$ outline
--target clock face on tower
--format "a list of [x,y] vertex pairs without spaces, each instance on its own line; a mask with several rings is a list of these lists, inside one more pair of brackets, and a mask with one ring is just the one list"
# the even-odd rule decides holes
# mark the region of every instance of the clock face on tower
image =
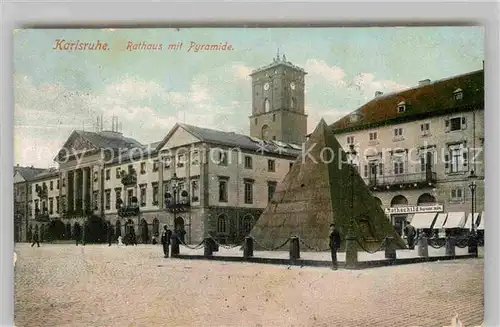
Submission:
[[291,89],[294,90],[295,90],[295,82],[291,82],[290,85]]
[[266,82],[264,85],[264,90],[266,90],[266,92],[269,88],[269,83]]

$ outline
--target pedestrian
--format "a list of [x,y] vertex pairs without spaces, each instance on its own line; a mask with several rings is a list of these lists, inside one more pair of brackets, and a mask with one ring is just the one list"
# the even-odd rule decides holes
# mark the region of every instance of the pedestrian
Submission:
[[340,247],[341,240],[340,235],[337,229],[336,228],[334,223],[333,223],[331,224],[330,225],[330,234],[329,238],[330,238],[329,246],[331,250],[332,264],[332,270],[337,270],[338,266],[337,257],[337,251]]
[[39,246],[40,248],[39,236],[38,232],[39,231],[35,230],[34,234],[33,234],[31,247],[33,247],[36,243],[38,248]]
[[131,232],[131,244],[136,246],[137,244],[137,238],[135,232],[135,231],[132,227]]
[[167,225],[164,225],[164,229],[161,235],[161,242],[163,247],[164,257],[167,258],[169,257],[169,251],[170,239],[172,232],[168,229]]
[[415,247],[415,236],[416,232],[414,227],[412,226],[410,222],[407,221],[407,224],[405,228],[405,233],[407,237],[407,240],[408,248],[413,250]]
[[108,246],[110,246],[112,245],[113,237],[113,227],[110,222],[107,222],[107,236]]

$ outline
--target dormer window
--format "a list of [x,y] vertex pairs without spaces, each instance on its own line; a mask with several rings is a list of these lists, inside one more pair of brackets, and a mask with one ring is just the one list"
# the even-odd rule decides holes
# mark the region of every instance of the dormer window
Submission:
[[359,118],[359,114],[355,113],[354,113],[350,115],[350,122],[353,123],[357,122]]
[[457,89],[453,92],[454,98],[455,100],[459,100],[463,99],[463,93],[462,89],[459,88]]
[[406,104],[405,101],[401,101],[403,102],[398,103],[397,107],[398,113],[402,113],[405,112],[406,108]]

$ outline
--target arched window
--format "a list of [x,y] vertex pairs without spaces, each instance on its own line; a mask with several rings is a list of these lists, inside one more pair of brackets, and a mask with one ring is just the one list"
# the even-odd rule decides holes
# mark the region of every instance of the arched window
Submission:
[[424,193],[418,198],[417,203],[418,205],[428,203],[436,203],[436,201],[435,197],[428,193]]
[[264,125],[262,128],[261,133],[261,139],[264,140],[268,140],[269,129],[268,125]]
[[245,235],[249,234],[252,229],[253,225],[253,216],[249,214],[247,216],[246,214],[243,220],[243,232]]
[[269,99],[266,98],[264,101],[264,108],[266,113],[270,111],[270,104]]
[[158,235],[159,237],[159,220],[156,218],[154,218],[153,221],[153,235],[157,237]]
[[376,197],[374,197],[375,200],[379,206],[382,206],[382,202],[380,198]]
[[222,214],[218,216],[217,223],[217,233],[219,233],[223,234],[227,233],[227,217],[223,214]]
[[403,196],[402,195],[398,195],[394,197],[391,202],[391,206],[398,205],[406,205],[408,204],[408,200]]

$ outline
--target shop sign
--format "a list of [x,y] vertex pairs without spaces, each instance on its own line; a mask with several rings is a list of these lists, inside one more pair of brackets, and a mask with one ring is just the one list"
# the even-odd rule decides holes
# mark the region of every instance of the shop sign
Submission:
[[442,204],[437,204],[433,205],[411,206],[402,206],[386,208],[384,210],[387,215],[398,214],[409,214],[422,213],[437,212],[441,212],[445,209],[444,208]]

